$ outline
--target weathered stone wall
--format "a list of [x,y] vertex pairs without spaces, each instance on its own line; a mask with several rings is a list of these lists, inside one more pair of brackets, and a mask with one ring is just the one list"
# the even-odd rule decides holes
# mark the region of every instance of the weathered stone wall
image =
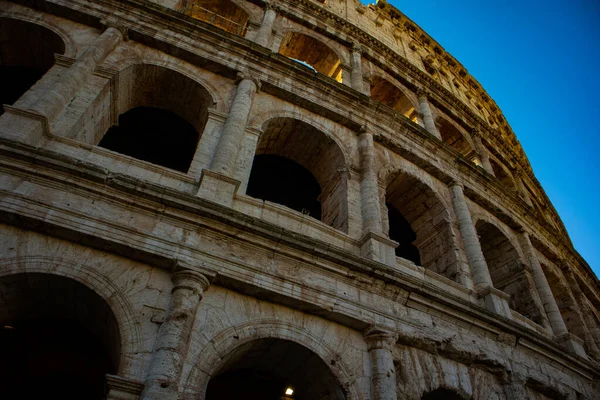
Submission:
[[[57,302],[57,317],[71,316],[90,326],[107,343],[120,342],[117,376],[108,376],[109,399],[204,399],[209,383],[236,364],[242,351],[266,352],[267,344],[292,342],[290,357],[311,353],[311,362],[333,377],[322,383],[316,372],[300,371],[337,399],[418,399],[437,390],[466,399],[573,399],[597,397],[600,332],[600,292],[597,279],[573,248],[498,110],[473,78],[410,20],[383,2],[367,7],[355,1],[234,1],[229,5],[249,17],[245,38],[180,13],[182,1],[104,0],[97,2],[50,0],[27,5],[20,1],[0,1],[0,28],[3,38],[15,19],[55,32],[65,45],[52,67],[0,116],[0,190],[0,325],[20,319],[18,304],[47,278],[82,308],[72,313]],[[200,136],[188,172],[180,172],[98,146],[106,131],[126,112],[140,106],[169,110],[192,125]],[[246,195],[254,156],[271,153],[296,162],[316,178],[321,189],[322,219],[318,220],[286,206]],[[292,33],[304,35],[329,48],[338,59],[343,82],[278,54],[282,43]],[[416,234],[422,267],[394,255],[386,202],[398,209]],[[394,86],[415,111],[408,116],[370,97],[373,79]],[[25,48],[34,35],[0,43],[0,50]],[[91,322],[95,313],[107,319],[106,331]],[[296,42],[298,57],[307,49]]]

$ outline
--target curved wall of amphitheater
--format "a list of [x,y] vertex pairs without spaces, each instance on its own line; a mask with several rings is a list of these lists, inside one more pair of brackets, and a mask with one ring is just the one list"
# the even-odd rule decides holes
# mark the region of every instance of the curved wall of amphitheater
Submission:
[[522,148],[497,105],[463,66],[406,16],[383,0],[368,6],[354,0],[153,0],[0,0],[0,149],[0,205],[0,345],[7,398],[120,399],[485,399],[594,399],[600,397],[600,284],[589,267],[574,249],[562,222],[536,179]]

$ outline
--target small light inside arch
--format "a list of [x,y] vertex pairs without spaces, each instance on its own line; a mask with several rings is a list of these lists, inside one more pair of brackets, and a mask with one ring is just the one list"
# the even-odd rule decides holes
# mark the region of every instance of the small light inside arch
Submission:
[[289,396],[293,395],[294,391],[291,387],[287,387],[285,391],[285,395]]

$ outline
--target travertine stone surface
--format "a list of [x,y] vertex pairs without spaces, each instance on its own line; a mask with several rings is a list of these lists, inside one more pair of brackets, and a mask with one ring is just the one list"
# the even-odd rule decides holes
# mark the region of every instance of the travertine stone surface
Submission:
[[[24,84],[19,98],[4,106],[0,125],[0,327],[19,327],[22,322],[73,319],[90,331],[90,343],[99,343],[111,359],[94,378],[109,399],[225,399],[224,390],[240,387],[235,374],[245,370],[294,387],[296,400],[418,400],[427,397],[472,399],[595,399],[600,397],[600,284],[572,245],[562,223],[536,179],[524,153],[498,106],[465,68],[407,16],[382,0],[368,6],[353,0],[246,1],[242,0],[39,0],[0,1],[0,71],[37,70],[41,75]],[[261,175],[255,174],[258,157],[274,157],[282,162]],[[169,169],[164,158],[181,159],[187,153],[189,169]],[[105,145],[104,138],[118,127],[122,147]],[[127,113],[140,109],[146,113],[128,126]],[[252,194],[257,181],[272,192],[267,196]],[[312,189],[311,206],[293,204]],[[144,126],[141,136],[129,137],[131,127]],[[18,73],[6,78],[20,83]]]

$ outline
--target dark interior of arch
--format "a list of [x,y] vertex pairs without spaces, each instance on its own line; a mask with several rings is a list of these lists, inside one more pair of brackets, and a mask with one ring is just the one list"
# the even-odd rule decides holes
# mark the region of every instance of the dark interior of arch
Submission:
[[417,247],[412,244],[416,239],[416,234],[410,224],[392,204],[388,203],[387,204],[389,223],[389,238],[399,243],[399,245],[395,250],[396,256],[404,258],[411,261],[417,265],[421,265],[420,253]]
[[199,134],[193,126],[183,118],[171,111],[152,107],[137,107],[119,115],[119,126],[111,126],[98,145],[113,151],[155,164],[183,172],[187,172],[193,158],[199,138]]
[[370,93],[372,98],[382,103],[399,112],[407,117],[411,117],[411,116],[415,110],[412,104],[406,95],[398,88],[386,80],[380,77],[375,77],[373,80]]
[[[0,18],[0,104],[12,105],[44,75],[54,64],[54,53],[65,54],[65,45],[60,36],[46,28],[35,24],[8,18]],[[0,114],[4,113],[4,109],[0,108]]]
[[326,363],[318,356],[305,347],[290,341],[270,338],[257,340],[244,344],[231,353],[225,363],[210,381],[207,389],[206,400],[236,400],[240,399],[259,400],[279,400],[283,398],[286,388],[290,387],[294,389],[293,400],[314,400],[318,399],[339,400],[346,399],[346,394]]
[[542,322],[539,306],[536,302],[533,294],[534,286],[532,281],[526,272],[526,268],[517,251],[508,238],[496,226],[480,220],[476,225],[477,233],[480,239],[481,248],[488,266],[494,287],[510,295],[509,305],[515,311],[539,324]]
[[470,144],[464,137],[460,131],[451,123],[445,119],[441,118],[439,124],[439,131],[443,141],[449,145],[454,149],[464,156],[468,156],[473,150]]
[[239,36],[244,36],[246,30],[246,26],[249,18],[248,14],[234,3],[228,0],[189,0],[183,3],[185,14],[197,19],[210,23],[224,30]]
[[491,159],[490,158],[490,163],[491,163],[494,174],[497,179],[503,186],[508,188],[515,189],[515,187],[512,181],[507,173],[495,160]]
[[6,301],[0,308],[0,353],[2,357],[0,372],[3,378],[2,397],[9,399],[29,399],[58,398],[68,400],[84,399],[101,400],[105,395],[105,374],[117,374],[120,354],[120,336],[116,320],[109,307],[96,293],[78,282],[66,278],[43,274],[20,274],[0,278],[0,295]]
[[464,398],[452,390],[446,389],[437,389],[427,393],[422,396],[422,400],[463,400]]
[[299,164],[287,158],[278,155],[264,154],[255,156],[246,193],[250,196],[283,205],[295,210],[306,213],[316,219],[321,220],[321,205],[319,198],[321,191],[319,184],[310,172]]
[[295,32],[290,32],[284,38],[279,49],[279,53],[287,57],[307,63],[317,71],[333,78],[340,82],[342,81],[342,74],[341,61],[334,51],[318,40],[306,35]]

